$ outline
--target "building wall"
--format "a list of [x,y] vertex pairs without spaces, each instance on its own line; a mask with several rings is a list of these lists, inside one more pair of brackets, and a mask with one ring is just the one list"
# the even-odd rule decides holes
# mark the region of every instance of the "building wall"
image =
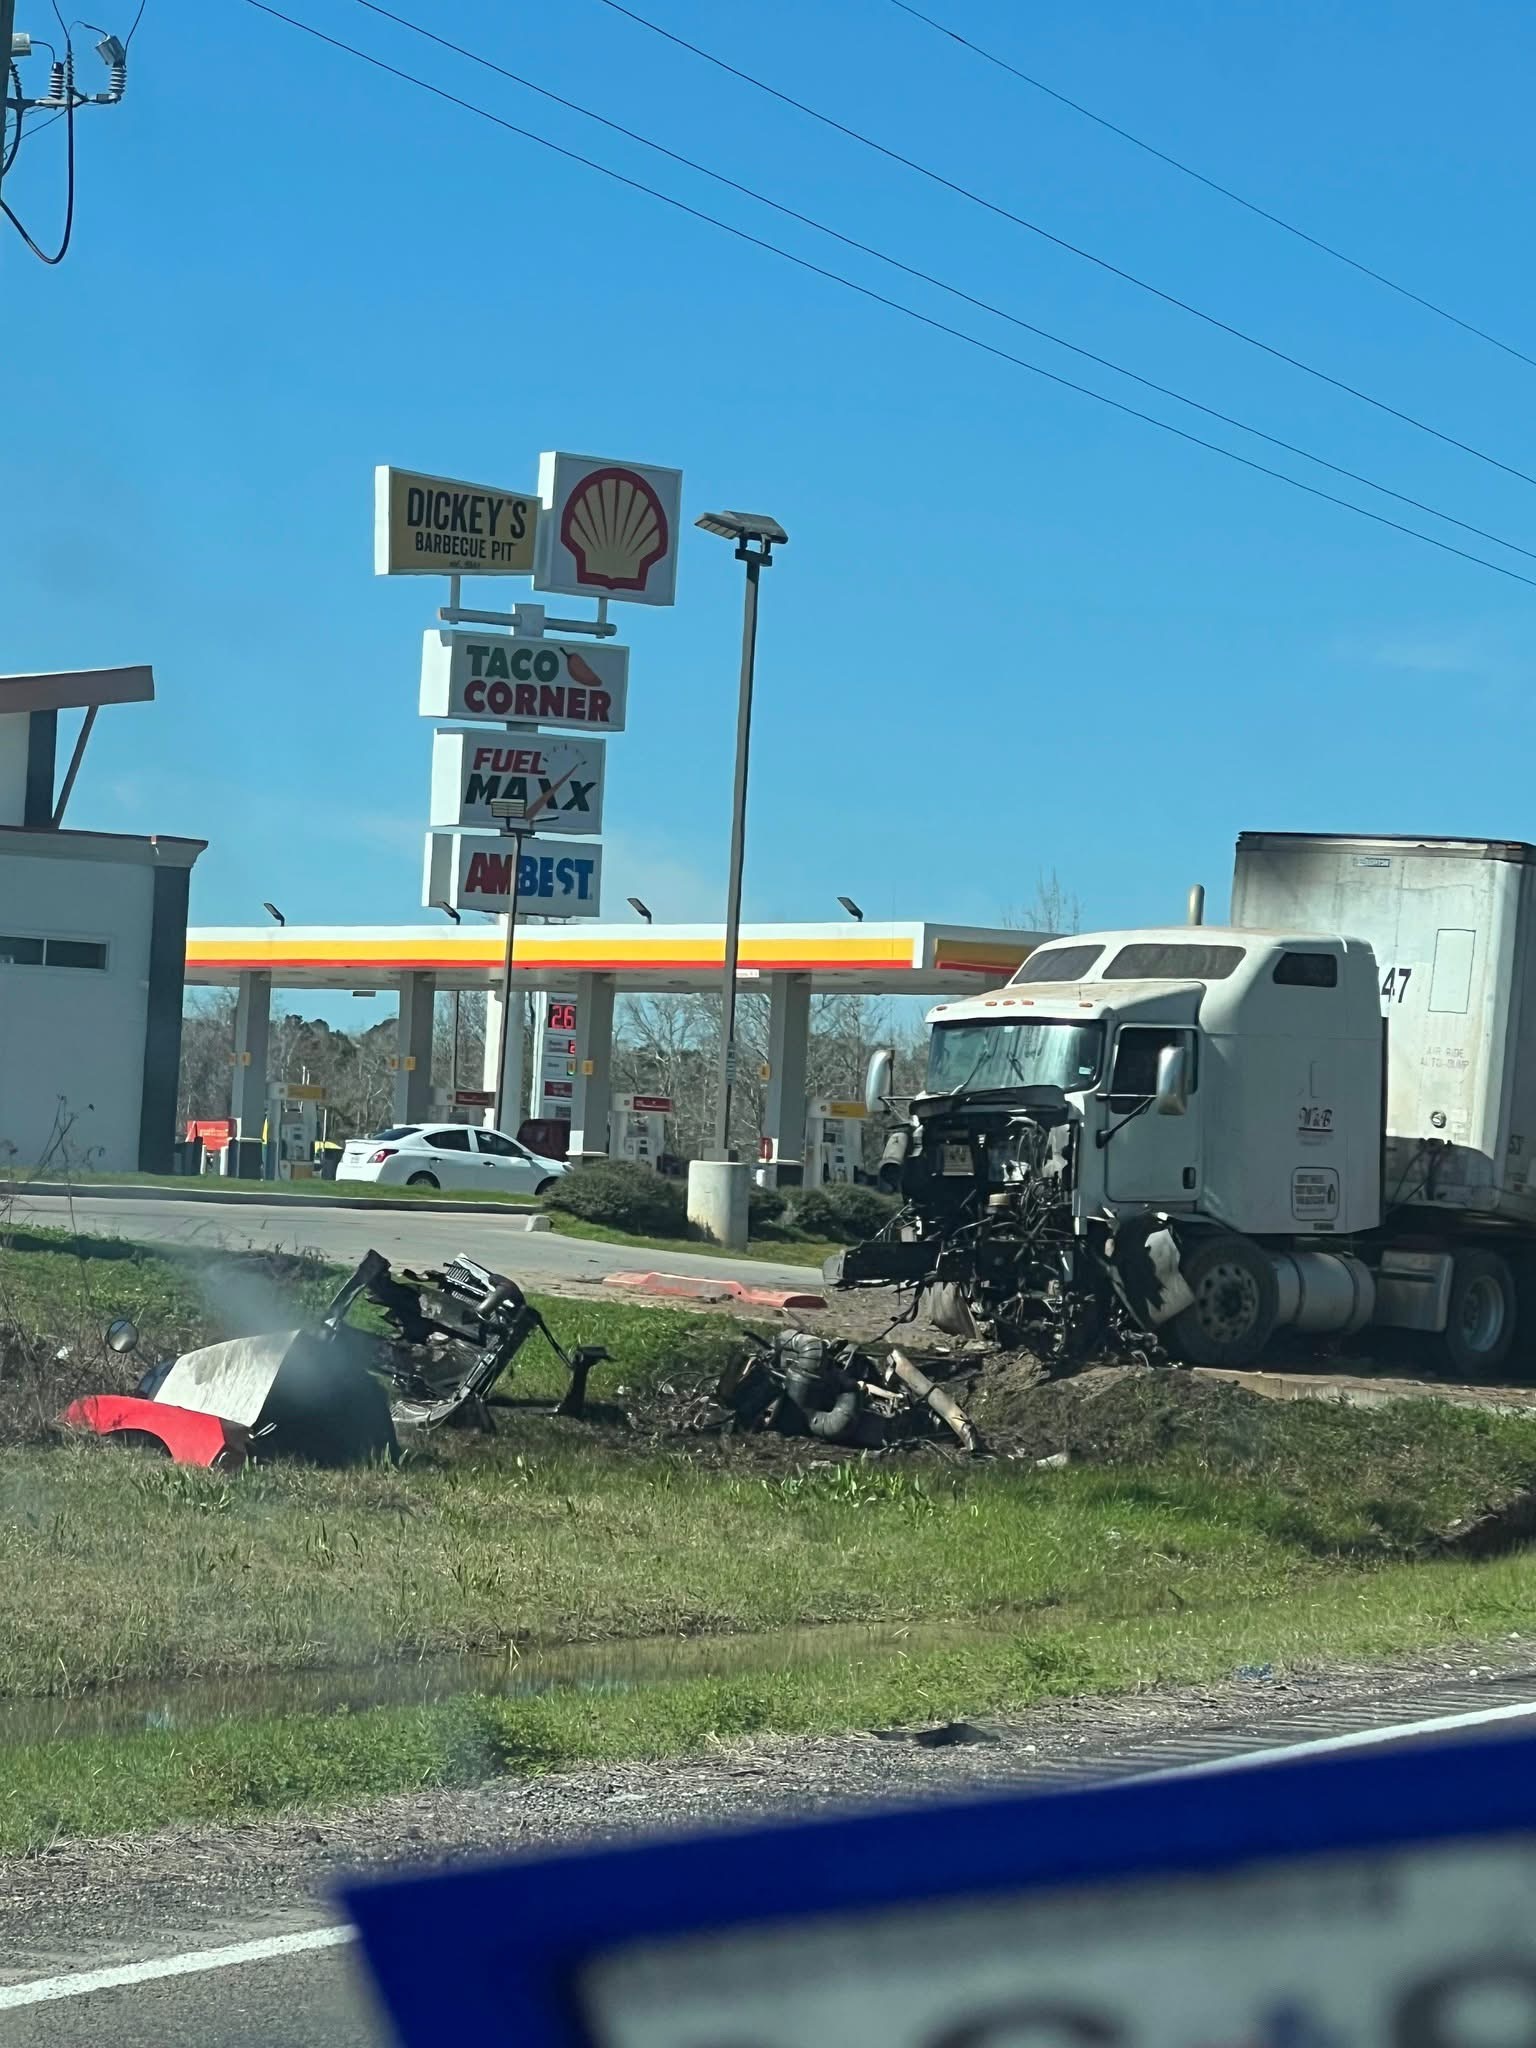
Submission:
[[[0,937],[62,937],[107,943],[106,969],[9,964],[0,959],[0,1169],[29,1169],[44,1159],[66,1119],[72,1119],[63,1142],[70,1163],[111,1171],[133,1171],[139,1164],[150,946],[156,869],[148,865],[81,858],[33,857],[7,850],[0,862]],[[56,1147],[47,1164],[60,1168],[67,1162]]]

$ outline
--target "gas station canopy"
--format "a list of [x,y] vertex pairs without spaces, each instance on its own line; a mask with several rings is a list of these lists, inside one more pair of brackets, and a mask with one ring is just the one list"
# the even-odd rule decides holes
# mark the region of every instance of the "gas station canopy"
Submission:
[[[341,990],[379,988],[402,974],[431,973],[440,989],[498,987],[503,958],[503,922],[499,919],[470,925],[202,927],[188,931],[185,979],[193,985],[231,985],[250,972],[270,974],[273,986]],[[866,922],[743,925],[740,938],[739,978],[746,982],[787,974],[808,975],[813,992],[927,996],[976,989],[1005,982],[1044,934],[951,924]],[[724,958],[723,925],[520,924],[515,937],[515,980],[526,989],[569,991],[581,975],[610,975],[616,991],[634,993],[712,993],[718,989]]]

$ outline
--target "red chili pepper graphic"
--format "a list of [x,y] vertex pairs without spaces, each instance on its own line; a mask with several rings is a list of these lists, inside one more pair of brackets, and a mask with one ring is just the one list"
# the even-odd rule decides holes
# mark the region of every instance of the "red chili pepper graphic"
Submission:
[[579,651],[563,648],[561,652],[565,655],[569,676],[574,683],[588,687],[602,687],[602,679],[583,658]]

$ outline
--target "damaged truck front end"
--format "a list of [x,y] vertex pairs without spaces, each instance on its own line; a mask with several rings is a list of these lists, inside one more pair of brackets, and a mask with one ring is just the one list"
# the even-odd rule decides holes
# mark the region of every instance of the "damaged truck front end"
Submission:
[[[930,1320],[951,1335],[1031,1348],[1047,1359],[1073,1362],[1107,1349],[1148,1352],[1156,1346],[1155,1330],[1188,1301],[1167,1216],[1139,1205],[1130,1211],[1107,1198],[1106,1153],[1123,1118],[1164,1109],[1175,1114],[1184,1075],[1176,1061],[1155,1062],[1148,1091],[1128,1102],[1111,1092],[1107,1071],[1113,1021],[1105,1006],[1073,988],[1073,1015],[1040,1015],[1044,1001],[994,996],[935,1011],[926,1082],[886,1155],[898,1154],[903,1209],[880,1236],[828,1262],[827,1277],[837,1286],[903,1283],[923,1289]],[[882,1095],[887,1069],[871,1063],[870,1094]]]

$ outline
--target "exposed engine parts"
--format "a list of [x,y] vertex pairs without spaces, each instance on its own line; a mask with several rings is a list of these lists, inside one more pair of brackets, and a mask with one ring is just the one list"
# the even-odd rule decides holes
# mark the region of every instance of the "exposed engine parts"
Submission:
[[957,1402],[896,1347],[881,1362],[851,1343],[830,1341],[803,1330],[776,1335],[771,1346],[734,1363],[720,1380],[716,1397],[739,1431],[770,1430],[785,1436],[811,1436],[830,1443],[868,1448],[883,1446],[896,1432],[911,1434],[915,1422],[932,1417],[931,1429],[946,1431],[966,1453],[979,1449],[976,1432]]
[[1148,1242],[1167,1226],[1155,1215],[1118,1232],[1108,1218],[1084,1234],[1074,1229],[1072,1194],[1078,1129],[1058,1099],[1056,1103],[918,1101],[901,1163],[899,1180],[908,1204],[882,1235],[827,1262],[827,1277],[838,1286],[894,1282],[924,1289],[931,1321],[951,1336],[1028,1346],[1049,1360],[1070,1361],[1110,1349],[1151,1358],[1159,1354],[1156,1326],[1181,1305],[1168,1283],[1177,1280],[1177,1256],[1159,1261]]

